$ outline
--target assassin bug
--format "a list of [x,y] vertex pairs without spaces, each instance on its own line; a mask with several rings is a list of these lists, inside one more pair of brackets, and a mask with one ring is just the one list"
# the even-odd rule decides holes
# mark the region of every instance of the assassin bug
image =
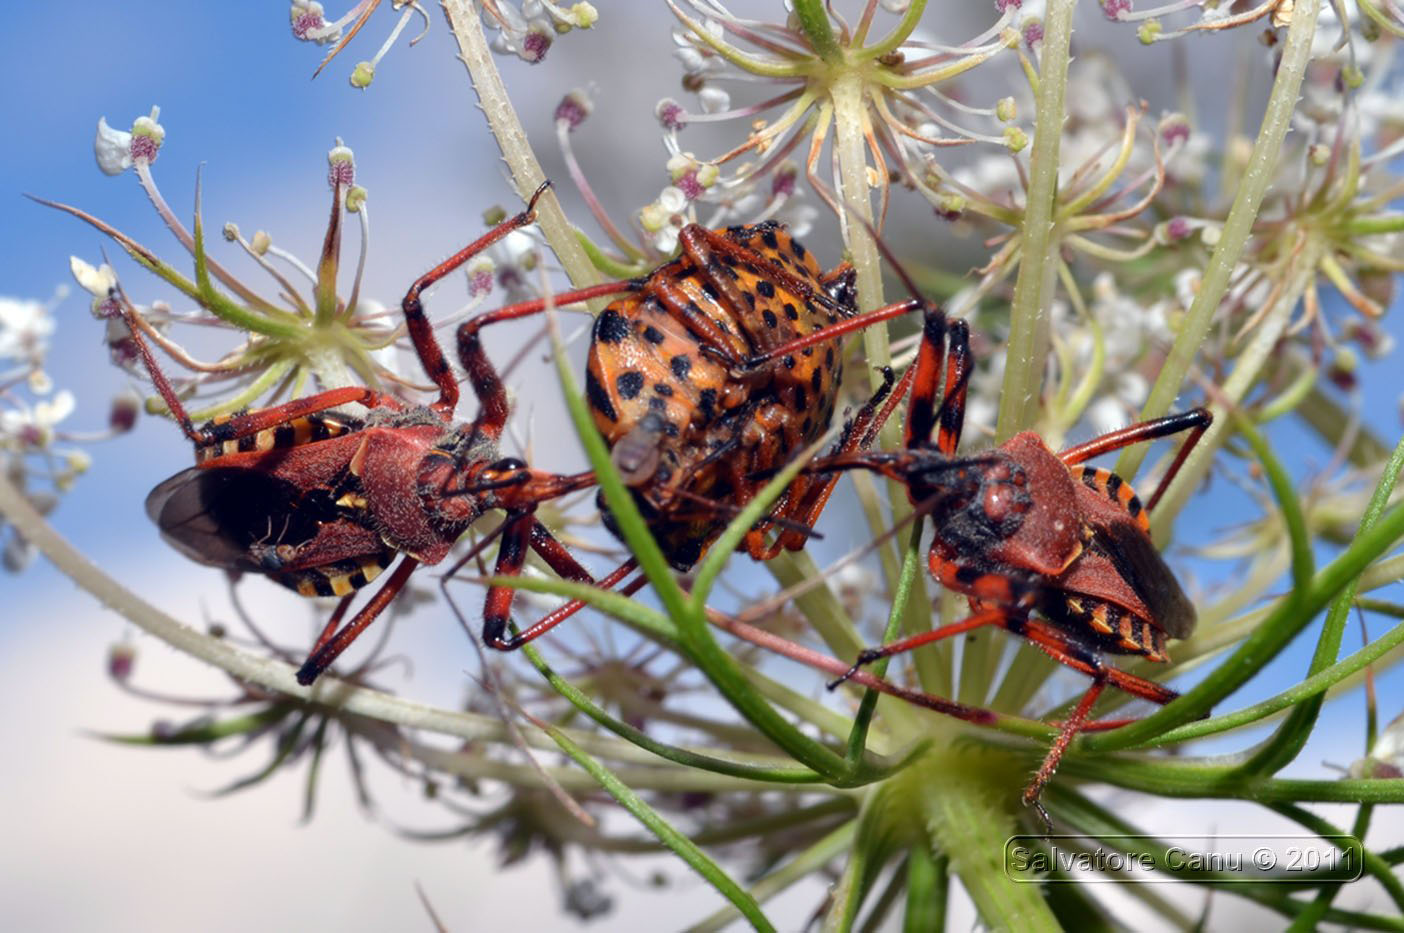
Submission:
[[[402,302],[408,333],[422,366],[440,392],[430,405],[410,405],[365,387],[337,388],[272,407],[221,417],[195,428],[144,339],[130,303],[119,295],[119,306],[155,388],[196,448],[196,466],[159,483],[147,499],[147,511],[170,544],[195,561],[231,570],[260,572],[304,595],[343,597],[297,675],[300,684],[310,685],[394,599],[418,565],[441,562],[470,523],[492,508],[506,511],[496,574],[506,576],[519,572],[526,547],[536,551],[557,573],[571,580],[594,581],[533,513],[539,502],[593,485],[593,474],[558,475],[530,469],[519,459],[500,457],[498,445],[510,409],[505,388],[474,334],[459,334],[458,356],[481,406],[473,422],[453,423],[460,390],[421,306],[422,292],[507,233],[531,223],[540,187],[524,212],[508,219],[425,274],[411,286]],[[391,563],[397,553],[404,556],[389,578],[349,622],[341,624],[353,595]],[[488,591],[488,606],[509,606],[514,591],[499,587]],[[351,417],[332,410],[355,403],[368,409],[365,417]]]
[[[1074,735],[1086,726],[1093,704],[1108,685],[1162,705],[1176,698],[1175,691],[1105,664],[1103,653],[1133,655],[1164,663],[1166,638],[1188,638],[1196,622],[1196,610],[1150,540],[1148,513],[1211,422],[1210,411],[1200,408],[1132,425],[1054,454],[1035,432],[1022,432],[990,452],[957,457],[971,366],[968,325],[958,320],[948,326],[940,310],[927,311],[901,452],[861,452],[820,459],[812,470],[869,469],[904,483],[917,510],[931,514],[935,535],[929,551],[929,569],[941,585],[967,596],[972,615],[939,628],[862,652],[849,672],[829,685],[835,688],[865,664],[988,625],[1001,627],[1032,642],[1057,661],[1092,677],[1092,684],[1066,720],[1022,798],[1048,819],[1037,799]],[[1111,471],[1080,466],[1094,456],[1189,430],[1190,434],[1144,507],[1129,485]],[[936,403],[943,352],[945,356],[944,391],[938,408]]]
[[[725,520],[751,500],[772,473],[826,432],[839,396],[841,337],[924,306],[920,299],[910,299],[864,313],[857,310],[853,267],[845,264],[823,273],[814,256],[776,221],[714,230],[691,223],[680,232],[681,255],[636,279],[593,286],[554,296],[551,306],[620,294],[594,321],[585,380],[585,397],[611,454],[670,563],[682,572],[690,569],[725,527]],[[764,521],[746,535],[743,550],[760,561],[803,547],[838,478],[811,473],[797,478]],[[489,646],[509,651],[541,634],[584,606],[576,600],[509,638],[506,613],[487,615],[483,635]],[[868,445],[887,414],[876,409],[893,384],[889,373],[885,384],[845,432],[838,449],[851,453]],[[460,346],[489,324],[541,313],[549,303],[535,299],[481,314],[459,326]],[[613,587],[634,569],[630,560],[600,582]],[[609,509],[599,500],[605,524],[615,531]],[[780,529],[774,542],[765,537],[769,527]],[[643,584],[638,579],[625,588],[630,593]]]

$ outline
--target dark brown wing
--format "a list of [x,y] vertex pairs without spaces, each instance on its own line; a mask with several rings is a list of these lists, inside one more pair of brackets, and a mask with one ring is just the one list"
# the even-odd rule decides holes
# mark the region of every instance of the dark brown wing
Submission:
[[265,569],[250,553],[251,544],[299,544],[314,537],[318,523],[298,508],[300,493],[292,483],[262,471],[243,468],[190,468],[163,481],[146,498],[146,512],[159,528],[164,539],[185,556],[201,564],[229,570],[259,572]]
[[1092,526],[1099,547],[1111,560],[1120,574],[1149,609],[1154,623],[1173,638],[1182,639],[1191,636],[1197,620],[1197,612],[1170,569],[1145,533],[1129,519],[1102,523],[1094,519]]

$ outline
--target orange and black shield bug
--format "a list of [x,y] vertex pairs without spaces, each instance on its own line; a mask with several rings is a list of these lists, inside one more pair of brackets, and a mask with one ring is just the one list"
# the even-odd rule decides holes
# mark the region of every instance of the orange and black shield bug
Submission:
[[[1166,662],[1165,639],[1189,637],[1196,623],[1196,610],[1150,540],[1148,514],[1212,419],[1203,407],[1130,426],[1054,454],[1037,434],[1024,431],[990,452],[957,456],[971,365],[968,326],[960,320],[947,325],[940,311],[927,311],[905,431],[905,449],[895,452],[860,452],[819,459],[815,470],[869,469],[903,482],[919,512],[930,514],[935,534],[928,557],[931,574],[944,586],[967,596],[972,615],[928,632],[862,652],[850,673],[869,662],[990,624],[1030,640],[1057,661],[1091,676],[1092,684],[1061,730],[1023,799],[1034,806],[1072,737],[1087,724],[1093,704],[1107,685],[1162,705],[1177,697],[1175,691],[1105,664],[1104,653],[1131,655]],[[1191,432],[1149,501],[1143,504],[1127,483],[1109,471],[1081,466],[1091,457],[1186,431]]]
[[[681,230],[681,255],[636,279],[590,287],[554,296],[553,306],[612,294],[620,296],[595,318],[583,392],[611,455],[669,561],[679,570],[688,570],[773,473],[826,433],[838,401],[844,336],[924,306],[914,298],[864,313],[857,311],[853,271],[846,263],[824,273],[813,255],[776,222],[713,230],[693,224]],[[813,474],[798,476],[767,517],[746,535],[742,548],[756,560],[803,547],[836,482],[836,477]],[[844,433],[838,448],[849,453],[867,447],[889,410],[876,408],[893,384],[889,373],[885,384]],[[459,341],[474,340],[485,325],[543,312],[547,303],[538,299],[482,313],[459,327]],[[512,647],[541,633],[581,607],[577,601],[508,639],[488,640],[495,647]],[[605,579],[613,586],[633,569],[629,562]],[[613,529],[611,515],[601,499],[605,524]]]
[[[506,389],[473,335],[459,337],[458,356],[481,406],[476,418],[467,424],[452,421],[460,389],[423,311],[419,294],[483,249],[533,220],[533,203],[414,282],[402,302],[407,330],[424,370],[440,392],[430,405],[411,405],[364,387],[338,388],[268,408],[222,417],[196,428],[156,362],[128,301],[115,295],[155,387],[196,448],[196,466],[160,483],[147,499],[147,510],[168,541],[193,560],[230,570],[260,572],[305,595],[344,597],[296,676],[301,684],[311,684],[401,591],[417,565],[440,563],[471,522],[492,509],[506,512],[495,574],[506,577],[519,573],[529,547],[566,579],[594,581],[534,514],[539,502],[593,485],[593,474],[559,475],[530,469],[518,459],[501,457],[497,448],[509,411]],[[374,579],[398,554],[401,558],[389,578],[347,624],[340,625],[356,590]],[[488,592],[488,612],[504,614],[514,591],[496,586]],[[349,404],[364,407],[366,415],[354,418],[333,411]]]

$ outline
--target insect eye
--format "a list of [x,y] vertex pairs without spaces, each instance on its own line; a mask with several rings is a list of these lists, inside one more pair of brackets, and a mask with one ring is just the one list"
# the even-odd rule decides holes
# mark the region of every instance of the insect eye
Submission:
[[488,469],[497,472],[502,472],[525,469],[526,465],[524,461],[518,458],[512,457],[507,457],[499,460],[490,465]]

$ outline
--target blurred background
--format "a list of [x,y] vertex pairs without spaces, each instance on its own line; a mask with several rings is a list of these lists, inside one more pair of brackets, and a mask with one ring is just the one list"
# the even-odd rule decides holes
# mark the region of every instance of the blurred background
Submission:
[[[207,230],[233,220],[248,235],[260,228],[305,261],[315,261],[329,208],[325,154],[340,136],[356,153],[357,181],[369,190],[372,239],[363,292],[393,307],[411,280],[481,232],[485,208],[519,209],[442,15],[432,6],[430,34],[415,47],[395,46],[363,93],[346,84],[353,64],[371,55],[394,23],[388,5],[315,81],[310,78],[325,49],[293,41],[283,5],[232,14],[230,5],[129,0],[122,4],[14,5],[0,34],[1,107],[11,143],[0,149],[0,294],[47,301],[71,283],[67,259],[112,257],[133,300],[143,304],[180,297],[138,269],[93,229],[20,197],[24,192],[73,204],[105,218],[185,271],[189,264],[129,174],[109,179],[93,163],[93,137],[99,116],[120,130],[158,104],[167,138],[153,170],[169,203],[188,218],[200,168]],[[416,884],[449,929],[550,928],[582,922],[563,914],[553,863],[541,853],[505,870],[491,840],[414,843],[395,830],[435,830],[450,823],[412,781],[380,767],[370,778],[378,800],[374,817],[358,809],[349,781],[328,763],[313,821],[300,823],[303,785],[292,773],[215,801],[208,794],[262,765],[256,754],[232,764],[193,750],[141,750],[103,743],[94,733],[141,733],[173,711],[118,691],[105,676],[109,646],[124,639],[137,649],[136,678],[173,695],[207,696],[221,684],[209,670],[132,631],[41,559],[20,575],[0,575],[0,734],[9,764],[0,771],[6,845],[0,849],[0,914],[12,929],[102,928],[126,930],[429,926]],[[668,183],[654,109],[660,96],[683,96],[666,5],[599,1],[600,26],[564,37],[540,66],[501,56],[498,63],[539,156],[574,220],[596,233],[569,184],[554,141],[553,112],[563,93],[586,87],[595,110],[572,140],[598,197],[622,223]],[[189,445],[170,424],[148,417],[126,436],[89,449],[95,462],[50,517],[57,529],[110,574],[191,625],[232,620],[220,572],[190,564],[162,543],[142,508],[149,487],[189,464]],[[1238,60],[1251,59],[1250,108],[1259,108],[1269,77],[1251,34],[1142,48],[1086,4],[1075,41],[1088,55],[1110,35],[1129,57],[1121,63],[1153,114],[1177,107],[1169,75],[1174,56],[1188,54],[1206,125],[1215,126]],[[476,688],[477,654],[442,605],[431,602],[400,624],[390,651],[412,659],[412,676],[389,678],[395,690],[436,706],[459,707]],[[669,859],[632,857],[596,867],[615,903],[605,923],[620,929],[673,928],[711,911],[719,899]],[[65,428],[98,430],[127,379],[111,365],[85,293],[59,298],[48,372],[79,401]],[[529,425],[534,460],[566,472],[583,464],[549,371],[533,353],[514,375],[518,426]],[[1361,755],[1363,708],[1358,693],[1328,706],[1313,743],[1288,773],[1326,778]],[[886,234],[902,256],[960,271],[984,260],[981,243],[933,236],[929,207],[906,203],[896,209]],[[1252,807],[1159,802],[1139,818],[1151,831],[1292,831]],[[321,611],[261,579],[240,585],[247,608],[286,644],[309,643]],[[1361,375],[1363,418],[1389,444],[1399,435],[1399,372],[1366,363]],[[1243,494],[1220,482],[1210,507],[1186,510],[1176,541],[1190,542],[1258,514]],[[1314,639],[1310,631],[1237,698],[1250,703],[1299,679]],[[852,503],[841,502],[825,517],[819,562],[863,543]],[[1287,425],[1276,437],[1280,455],[1304,476],[1332,452]],[[770,913],[788,929],[801,928],[824,892],[814,883],[786,893]],[[769,578],[737,560],[726,578],[737,592],[764,592]],[[840,249],[823,213],[807,241],[830,266]],[[1398,715],[1404,680],[1392,673],[1381,680],[1382,720]],[[1377,846],[1402,841],[1404,821],[1394,812],[1376,816]],[[451,311],[465,300],[458,276],[436,291],[430,309]],[[984,4],[953,4],[951,36],[974,33],[956,20],[982,21]],[[249,266],[233,248],[213,237],[212,254],[240,271]],[[685,139],[704,158],[723,149],[700,128]],[[504,328],[488,348],[501,359],[516,337]],[[818,695],[819,677],[799,669],[796,685]],[[778,18],[778,3],[732,4]],[[462,603],[472,611],[481,595],[464,585]],[[1397,311],[1383,326],[1402,337]],[[354,237],[348,227],[346,263],[354,261]],[[569,626],[601,625],[588,613]]]

